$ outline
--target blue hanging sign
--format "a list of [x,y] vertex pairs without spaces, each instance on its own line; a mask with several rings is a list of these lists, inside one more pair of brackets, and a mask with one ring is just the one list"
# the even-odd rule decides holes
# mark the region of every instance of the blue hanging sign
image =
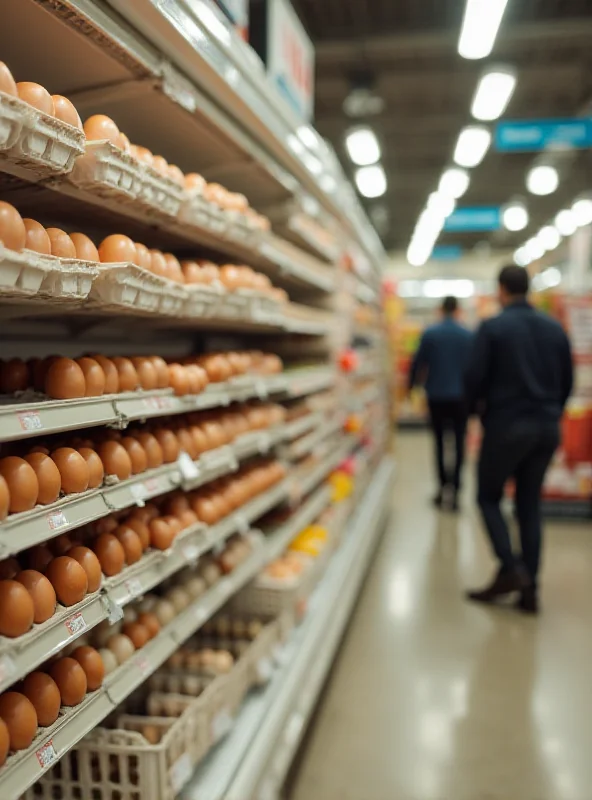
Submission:
[[497,150],[503,152],[536,152],[555,146],[583,149],[592,147],[592,117],[581,117],[583,118],[535,120],[507,121],[498,123],[495,130],[494,143]]
[[477,232],[494,231],[501,228],[501,207],[497,206],[474,206],[457,208],[445,221],[444,228],[444,232]]
[[463,250],[460,245],[438,245],[434,247],[431,255],[431,259],[441,261],[451,261],[459,259],[462,257]]

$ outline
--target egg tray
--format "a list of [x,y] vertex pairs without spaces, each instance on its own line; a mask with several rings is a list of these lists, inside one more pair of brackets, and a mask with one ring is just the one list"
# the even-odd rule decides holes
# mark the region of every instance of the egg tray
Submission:
[[136,265],[128,263],[99,264],[99,273],[93,284],[90,296],[91,304],[106,311],[119,311],[123,308],[129,312],[141,315],[162,314],[168,316],[180,316],[187,301],[187,291],[180,285],[152,273]]
[[231,602],[231,609],[235,612],[247,615],[254,615],[280,617],[287,615],[291,618],[295,618],[299,605],[305,601],[312,590],[312,563],[299,575],[292,579],[284,581],[263,576],[259,577],[235,596]]
[[217,316],[218,309],[223,301],[224,290],[215,286],[190,284],[185,286],[185,290],[188,298],[184,305],[181,315],[186,318],[211,318]]
[[90,294],[93,283],[99,273],[96,264],[75,259],[64,259],[51,256],[45,256],[26,249],[21,252],[17,252],[7,249],[0,243],[0,298],[23,299],[42,302],[81,303],[87,299]]
[[256,250],[261,240],[262,236],[261,230],[251,223],[245,215],[235,211],[229,211],[221,210],[226,217],[227,221],[224,232],[224,238],[228,240]]
[[146,208],[147,216],[162,217],[172,217],[176,218],[180,209],[183,196],[183,190],[178,183],[159,172],[147,164],[140,164],[141,174],[141,180],[137,195],[138,202]]
[[224,238],[229,223],[229,219],[219,207],[207,200],[202,195],[185,192],[178,211],[178,217],[179,221],[188,225],[196,227]]
[[73,169],[76,159],[84,153],[85,137],[83,131],[36,109],[19,99],[0,92],[0,166],[5,165],[10,172],[10,165],[24,169],[39,180],[53,175],[67,173]]
[[127,204],[136,202],[142,186],[143,176],[141,165],[137,159],[117,147],[107,140],[86,141],[86,147],[84,155],[77,160],[73,170],[69,176],[69,181],[78,187],[103,197]]

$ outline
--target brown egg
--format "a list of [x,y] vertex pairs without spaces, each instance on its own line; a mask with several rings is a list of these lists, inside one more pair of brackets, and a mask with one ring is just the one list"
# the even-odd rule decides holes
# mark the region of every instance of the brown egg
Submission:
[[59,535],[51,540],[49,544],[54,556],[65,555],[66,553],[73,545],[70,534],[66,533]]
[[148,165],[148,166],[152,166],[153,164],[154,157],[151,151],[144,147],[136,144],[135,149],[135,155],[139,161]]
[[165,253],[164,256],[167,267],[168,278],[177,282],[184,283],[184,275],[180,263],[176,257],[170,253]]
[[61,697],[59,689],[55,681],[48,675],[38,670],[27,675],[22,685],[22,693],[27,697],[34,707],[37,716],[38,724],[43,727],[51,725],[57,720],[61,705]]
[[182,512],[179,516],[179,518],[184,528],[188,528],[198,523],[198,518],[196,514],[190,509]]
[[147,631],[150,639],[154,638],[159,633],[161,626],[155,614],[150,612],[145,612],[138,614],[137,623],[143,626]]
[[125,552],[119,540],[112,533],[102,533],[95,541],[93,547],[94,551],[97,556],[104,574],[109,577],[120,573],[124,566],[125,562]]
[[71,653],[71,657],[79,663],[86,675],[88,691],[94,691],[102,685],[105,675],[105,667],[100,653],[94,648],[90,646],[79,646]]
[[51,457],[60,472],[62,492],[66,494],[85,492],[88,489],[90,477],[89,468],[86,461],[82,455],[72,448],[66,447],[62,447],[52,452]]
[[144,244],[135,242],[136,252],[136,261],[137,265],[151,272],[152,262],[150,253],[148,249]]
[[54,461],[48,456],[39,452],[26,455],[24,459],[28,462],[35,472],[38,482],[38,497],[37,502],[42,505],[47,505],[53,503],[58,499],[61,488],[61,478],[60,473]]
[[112,234],[104,239],[99,246],[98,251],[101,262],[106,263],[135,263],[137,258],[137,254],[134,242],[129,237],[119,234]]
[[184,184],[186,189],[190,191],[196,192],[201,194],[206,186],[206,182],[204,178],[200,174],[194,173],[189,173],[184,176]]
[[118,371],[112,359],[106,358],[105,356],[98,354],[92,354],[91,358],[99,364],[105,376],[105,394],[114,394],[120,392],[119,383],[119,378]]
[[51,96],[44,87],[36,83],[30,82],[18,82],[16,85],[19,98],[30,105],[51,116],[54,116],[54,104]]
[[76,249],[73,242],[65,231],[58,228],[46,228],[51,244],[51,255],[63,258],[76,258]]
[[103,464],[106,475],[115,475],[121,480],[125,480],[132,476],[132,461],[126,449],[118,441],[105,441],[98,446],[97,451],[100,458]]
[[19,582],[15,580],[0,580],[0,635],[12,638],[20,636],[29,631],[33,624],[35,612],[33,599],[25,587]]
[[99,262],[99,256],[97,248],[89,237],[84,234],[79,232],[76,232],[69,235],[74,245],[76,252],[76,257],[81,261]]
[[194,439],[188,428],[177,428],[176,433],[177,439],[179,443],[181,451],[187,452],[194,461],[199,456],[199,452],[196,447]]
[[175,395],[180,396],[185,395],[189,393],[189,379],[185,367],[179,364],[174,363],[168,365],[169,379],[169,385],[174,391]]
[[130,529],[136,533],[139,539],[143,552],[150,546],[150,534],[148,524],[143,520],[131,514],[124,522],[122,526]]
[[223,285],[230,291],[234,291],[243,285],[243,283],[239,269],[233,265],[228,264],[220,267],[220,279]]
[[147,431],[143,431],[135,434],[135,437],[142,446],[146,454],[147,458],[148,468],[150,469],[160,467],[164,462],[164,456],[162,447],[154,435]]
[[135,649],[139,649],[145,645],[150,638],[149,630],[143,625],[137,622],[124,624],[122,627],[122,634],[129,637]]
[[52,99],[54,107],[54,114],[56,118],[74,127],[76,127],[82,130],[82,123],[79,115],[75,107],[70,100],[60,95],[52,95]]
[[31,744],[37,732],[38,726],[37,714],[31,701],[21,693],[10,691],[0,695],[0,717],[5,723],[8,730],[10,742],[10,750],[16,751],[27,749]]
[[25,248],[44,255],[51,255],[51,241],[47,232],[43,225],[32,219],[24,218],[23,221],[26,231],[26,239]]
[[221,424],[213,420],[207,420],[202,423],[202,429],[206,437],[211,448],[215,449],[224,445],[227,441],[227,437],[226,432]]
[[173,533],[175,537],[179,535],[183,529],[183,526],[180,520],[176,516],[168,515],[162,518],[169,526]]
[[68,556],[58,556],[52,560],[46,569],[45,574],[53,586],[59,602],[65,606],[71,606],[81,601],[87,593],[88,583],[86,572],[79,562]]
[[135,367],[130,359],[122,357],[116,357],[112,359],[118,373],[119,385],[119,392],[135,391],[140,385],[140,381]]
[[114,535],[122,546],[125,554],[125,560],[127,565],[131,565],[140,560],[143,552],[142,544],[139,536],[134,530],[124,523],[115,530]]
[[199,497],[192,502],[192,507],[198,518],[201,521],[208,525],[213,525],[219,520],[219,514],[214,503],[209,498]]
[[[4,764],[6,760],[10,746],[10,740],[8,728],[5,722],[0,717],[0,767]],[[2,78],[1,61],[0,63],[0,91],[3,91],[2,84]]]
[[183,271],[185,283],[190,284],[201,284],[205,282],[203,278],[202,268],[194,261],[184,261],[181,266]]
[[12,205],[0,200],[0,239],[6,248],[19,252],[26,246],[26,228],[22,218],[18,211]]
[[56,595],[53,587],[48,578],[39,572],[34,570],[24,570],[17,574],[15,580],[22,584],[31,596],[34,606],[34,623],[40,624],[52,617],[55,612],[56,604]]
[[220,354],[205,355],[199,359],[199,365],[203,367],[207,374],[209,381],[214,383],[226,381],[232,374],[231,368],[227,360]]
[[17,513],[30,510],[34,507],[37,501],[39,490],[39,485],[35,472],[29,463],[23,459],[15,456],[8,456],[0,460],[0,474],[4,479],[8,488],[10,501],[9,508],[10,513]]
[[151,541],[151,546],[160,550],[166,550],[171,546],[174,539],[174,534],[169,525],[163,519],[155,519],[150,522],[149,525]]
[[106,116],[101,114],[97,114],[92,116],[85,121],[83,128],[87,140],[92,141],[98,141],[107,140],[116,145],[120,133],[119,129],[113,120]]
[[130,139],[123,133],[121,131],[114,144],[118,147],[125,152],[129,153],[131,149]]
[[75,545],[68,550],[66,555],[78,562],[85,572],[87,577],[87,593],[94,593],[99,589],[102,581],[102,573],[100,561],[95,553],[90,548],[80,545]]
[[168,277],[168,270],[166,261],[162,252],[158,250],[150,250],[151,264],[151,271],[155,274],[159,275],[162,277]]
[[49,674],[53,679],[57,685],[61,696],[62,705],[67,706],[75,706],[81,703],[86,694],[88,686],[86,675],[81,665],[73,657],[63,657],[54,662],[49,669]]
[[15,557],[11,557],[0,561],[0,580],[11,579],[15,577],[21,570],[19,561]]
[[93,489],[101,486],[104,478],[104,470],[103,463],[95,450],[87,447],[81,447],[77,450],[86,462],[89,473],[88,489]]
[[112,533],[118,526],[118,522],[116,517],[112,515],[108,516],[100,519],[95,522],[93,527],[94,529],[94,533],[97,535],[104,533]]
[[191,434],[194,440],[195,445],[197,453],[200,454],[207,451],[209,448],[209,443],[207,438],[201,427],[198,425],[192,425],[190,429]]
[[0,91],[13,96],[18,96],[18,92],[17,87],[11,72],[8,68],[5,63],[0,61]]
[[185,370],[187,375],[189,386],[189,394],[198,394],[207,387],[208,379],[205,370],[197,365],[186,365]]
[[164,463],[171,463],[177,460],[180,452],[180,445],[174,433],[169,428],[158,428],[153,431],[155,437],[162,448]]
[[126,436],[121,439],[121,445],[129,455],[132,467],[132,474],[135,475],[144,472],[148,467],[148,461],[146,452],[140,443],[136,439],[131,436]]
[[167,173],[168,167],[168,163],[163,157],[159,155],[154,155],[152,164],[153,168],[165,176]]
[[184,180],[185,178],[184,174],[179,167],[173,164],[169,164],[167,171],[167,176],[172,180],[181,186],[184,186]]
[[27,554],[27,564],[29,569],[38,571],[44,573],[47,566],[54,556],[49,547],[45,544],[41,544],[32,548]]
[[159,356],[151,356],[150,359],[155,369],[157,377],[157,383],[156,388],[161,389],[169,387],[169,375],[168,366],[164,359]]
[[158,377],[155,367],[150,358],[144,357],[137,357],[131,359],[136,370],[141,388],[148,391],[151,391],[157,388],[158,382]]
[[86,383],[84,373],[82,369],[74,360],[67,358],[55,358],[47,366],[45,377],[44,390],[47,395],[54,399],[66,399],[81,398],[85,396],[86,388]]
[[31,377],[28,365],[19,358],[14,358],[0,364],[0,394],[13,394],[20,391],[25,391],[31,384]]

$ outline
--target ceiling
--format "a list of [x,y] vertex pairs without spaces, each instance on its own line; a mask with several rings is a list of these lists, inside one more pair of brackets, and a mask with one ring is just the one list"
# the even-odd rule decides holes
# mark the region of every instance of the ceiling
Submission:
[[[517,70],[518,84],[504,117],[516,119],[577,116],[592,108],[592,0],[510,0],[491,57],[473,62],[460,57],[456,49],[465,3],[461,0],[292,0],[315,43],[317,59],[315,124],[320,133],[331,141],[352,179],[353,170],[344,150],[344,134],[353,124],[370,123],[379,138],[388,179],[388,191],[381,199],[364,202],[388,249],[406,248],[429,193],[435,189],[443,169],[449,165],[459,129],[471,121],[470,104],[481,70],[497,62],[511,65]],[[527,196],[524,180],[534,154],[498,154],[491,148],[482,163],[472,171],[471,187],[461,201],[461,205],[500,205],[519,194],[525,198],[532,218],[528,229],[519,233],[498,232],[491,234],[442,234],[438,243],[471,247],[485,240],[492,247],[517,247],[585,189],[592,189],[592,152],[584,151],[557,158],[561,179],[559,190],[546,198]],[[384,100],[384,108],[378,115],[352,120],[343,112],[343,103],[351,90],[353,75],[362,70],[374,77],[374,92]]]

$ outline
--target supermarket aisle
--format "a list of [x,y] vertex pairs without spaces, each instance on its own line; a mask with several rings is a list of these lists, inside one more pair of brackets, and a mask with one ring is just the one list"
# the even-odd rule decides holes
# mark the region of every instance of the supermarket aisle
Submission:
[[511,611],[474,607],[461,600],[462,589],[488,578],[491,564],[467,491],[461,515],[438,514],[429,507],[425,477],[430,466],[427,434],[407,434],[399,438],[397,453],[399,467],[392,523],[382,543],[307,744],[289,796],[290,800],[589,800],[592,782],[590,664],[592,660],[592,532],[589,525],[549,525],[542,616],[536,621]]

